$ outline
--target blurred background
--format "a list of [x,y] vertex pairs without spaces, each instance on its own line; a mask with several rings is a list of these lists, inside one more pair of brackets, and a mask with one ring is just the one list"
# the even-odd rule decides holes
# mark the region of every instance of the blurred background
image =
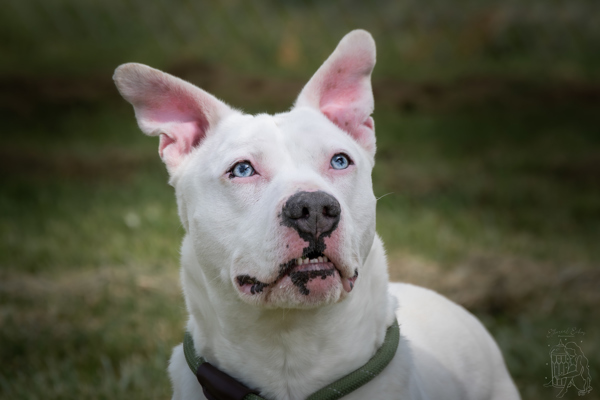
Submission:
[[[600,383],[600,75],[600,3],[596,0],[438,0],[312,1],[155,0],[5,0],[0,18],[0,112],[3,132],[0,159],[0,399],[138,399],[170,398],[171,389],[165,369],[171,348],[183,339],[185,311],[178,281],[178,251],[183,232],[165,170],[157,155],[157,140],[140,134],[131,107],[119,96],[111,81],[113,69],[123,62],[141,62],[182,77],[246,112],[282,112],[290,107],[300,89],[348,31],[359,27],[371,31],[378,45],[378,62],[373,78],[378,147],[374,181],[378,204],[378,230],[388,249],[391,278],[423,285],[441,292],[479,316],[497,340],[524,399],[553,399],[560,390],[543,386],[552,380],[551,351],[560,341],[576,341],[588,359],[593,388]],[[557,332],[578,328],[578,332],[561,339]],[[600,399],[598,388],[582,398]],[[563,398],[578,398],[573,388]]]

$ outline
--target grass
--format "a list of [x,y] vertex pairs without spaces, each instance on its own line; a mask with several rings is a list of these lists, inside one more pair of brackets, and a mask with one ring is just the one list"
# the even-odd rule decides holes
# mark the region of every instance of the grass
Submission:
[[44,398],[57,399],[80,398],[98,399],[119,398],[168,398],[170,389],[165,370],[171,347],[181,335],[181,325],[184,315],[179,297],[176,268],[136,267],[127,265],[80,268],[76,271],[51,271],[35,274],[2,272],[3,289],[1,295],[3,306],[1,339],[3,344],[0,354],[5,362],[0,378],[0,392],[5,399],[31,399]]
[[[183,234],[165,171],[156,153],[156,140],[145,137],[136,128],[131,109],[114,97],[110,103],[48,104],[34,110],[36,116],[5,114],[3,127],[11,138],[0,151],[0,327],[0,397],[9,399],[122,398],[167,398],[171,392],[165,370],[171,347],[180,342],[186,317],[177,279],[179,244]],[[591,355],[600,353],[600,324],[592,317],[599,302],[597,288],[600,281],[600,194],[599,121],[595,109],[579,99],[567,99],[558,105],[513,106],[519,96],[497,103],[445,108],[405,107],[390,101],[379,105],[376,115],[379,150],[374,175],[375,192],[379,199],[377,227],[389,251],[391,278],[418,283],[438,290],[477,313],[497,339],[525,399],[546,399],[553,391],[542,386],[549,371],[547,330],[577,326],[587,332],[582,347],[589,360],[593,379],[600,370],[600,361]]]
[[[581,328],[594,386],[600,366],[600,322],[595,317],[600,300],[600,123],[598,115],[598,1],[561,2],[461,1],[455,4],[433,0],[427,3],[377,1],[367,7],[356,2],[192,2],[185,0],[147,5],[137,1],[71,1],[27,2],[9,0],[6,12],[0,15],[0,116],[5,136],[0,154],[0,399],[168,398],[171,390],[165,370],[172,347],[181,341],[185,312],[178,282],[178,250],[183,233],[166,173],[156,154],[157,141],[139,134],[131,108],[117,97],[109,78],[115,65],[133,60],[164,68],[249,111],[284,111],[308,76],[330,52],[342,35],[354,28],[368,28],[379,44],[375,85],[378,152],[373,178],[378,202],[377,228],[388,249],[391,278],[434,288],[476,313],[496,338],[524,399],[547,399],[557,394],[547,387],[548,347],[557,343],[546,335],[550,329]],[[599,398],[597,389],[583,399]]]

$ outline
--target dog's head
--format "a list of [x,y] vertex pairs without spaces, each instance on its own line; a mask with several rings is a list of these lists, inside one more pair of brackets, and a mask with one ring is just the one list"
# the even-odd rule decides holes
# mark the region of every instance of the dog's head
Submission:
[[198,262],[202,269],[202,285],[218,285],[249,303],[267,307],[310,308],[339,301],[351,292],[372,245],[375,233],[375,198],[372,191],[371,176],[375,150],[374,122],[372,118],[373,104],[370,76],[375,63],[375,46],[372,37],[366,31],[353,31],[344,37],[336,49],[305,86],[291,111],[275,115],[246,115],[232,108],[194,85],[141,64],[124,64],[116,70],[114,78],[120,93],[133,105],[140,128],[146,134],[160,137],[159,153],[170,174],[170,183],[175,187],[181,220],[192,242]]

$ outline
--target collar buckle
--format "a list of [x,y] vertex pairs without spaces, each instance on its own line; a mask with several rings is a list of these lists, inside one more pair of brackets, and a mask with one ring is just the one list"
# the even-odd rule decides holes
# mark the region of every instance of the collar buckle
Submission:
[[199,365],[196,372],[196,376],[203,389],[204,394],[208,400],[242,400],[247,394],[258,394],[258,392],[247,387],[232,377],[207,362],[206,362]]

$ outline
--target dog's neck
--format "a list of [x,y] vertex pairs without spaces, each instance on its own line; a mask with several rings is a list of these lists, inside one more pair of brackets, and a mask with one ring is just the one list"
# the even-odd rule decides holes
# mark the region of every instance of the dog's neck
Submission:
[[299,399],[307,396],[366,363],[383,341],[387,327],[393,323],[395,307],[387,292],[388,276],[385,255],[381,241],[377,236],[354,289],[346,299],[338,303],[312,310],[264,309],[242,303],[236,298],[224,295],[225,291],[207,284],[189,241],[185,241],[182,249],[183,281],[185,297],[190,316],[187,329],[191,332],[196,349],[212,364],[248,386],[260,390],[266,398],[289,399]]

